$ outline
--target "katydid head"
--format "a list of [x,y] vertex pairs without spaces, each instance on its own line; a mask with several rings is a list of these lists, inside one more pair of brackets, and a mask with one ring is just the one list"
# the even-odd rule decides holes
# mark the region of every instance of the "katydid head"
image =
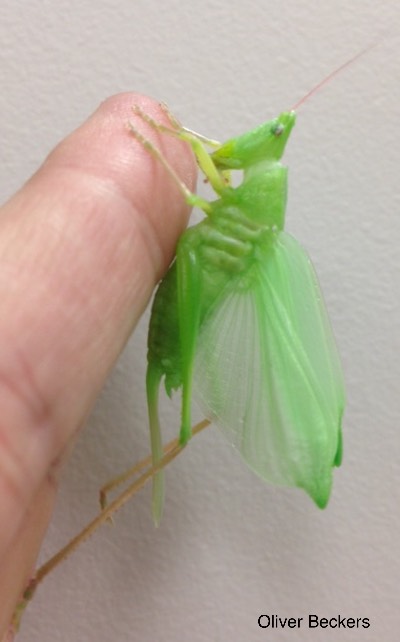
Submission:
[[294,111],[280,113],[278,117],[265,123],[253,130],[236,138],[230,139],[211,155],[213,161],[216,166],[221,169],[247,169],[261,162],[274,162],[279,161],[283,154],[288,139],[295,122],[296,116]]

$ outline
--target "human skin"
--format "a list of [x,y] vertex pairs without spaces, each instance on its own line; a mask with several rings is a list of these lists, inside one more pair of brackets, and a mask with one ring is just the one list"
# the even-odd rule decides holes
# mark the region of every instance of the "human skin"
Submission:
[[194,188],[196,172],[193,156],[187,145],[181,141],[161,136],[131,112],[132,105],[137,104],[156,120],[167,123],[167,117],[158,104],[146,97],[126,92],[106,100],[86,122],[57,146],[26,185],[1,208],[0,227],[0,569],[0,640],[5,636],[16,603],[30,576],[52,512],[61,464],[65,461],[75,436],[84,425],[106,378],[149,300],[153,289],[169,265],[178,239],[186,225],[189,211],[179,191],[164,169],[129,133],[126,122],[131,121],[160,148],[177,173],[190,189]]

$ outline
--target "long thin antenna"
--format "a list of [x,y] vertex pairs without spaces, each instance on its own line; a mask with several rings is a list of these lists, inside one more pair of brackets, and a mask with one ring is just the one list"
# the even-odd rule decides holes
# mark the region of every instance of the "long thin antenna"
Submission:
[[359,52],[351,58],[337,68],[322,80],[318,83],[308,92],[292,107],[292,110],[295,111],[305,102],[313,95],[320,90],[323,86],[329,82],[338,74],[372,49],[377,46],[378,43],[374,43]]

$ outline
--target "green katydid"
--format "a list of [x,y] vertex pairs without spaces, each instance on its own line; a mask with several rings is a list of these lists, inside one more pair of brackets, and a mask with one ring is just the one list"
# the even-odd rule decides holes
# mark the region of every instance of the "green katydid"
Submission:
[[[341,425],[345,402],[343,375],[335,342],[316,275],[307,254],[297,241],[283,230],[287,188],[287,169],[280,161],[295,121],[295,111],[288,111],[248,132],[221,144],[198,135],[182,126],[171,116],[171,127],[159,125],[135,107],[135,112],[154,128],[187,141],[192,148],[200,168],[216,193],[216,200],[209,202],[190,192],[159,152],[131,125],[132,132],[167,169],[180,188],[188,203],[198,206],[207,215],[199,224],[186,230],[178,242],[176,257],[158,288],[153,302],[148,337],[148,365],[146,381],[153,465],[157,465],[163,453],[158,413],[159,386],[163,377],[167,394],[182,388],[181,444],[185,444],[191,437],[191,400],[194,393],[207,418],[218,425],[254,472],[273,484],[303,488],[321,509],[327,505],[332,485],[332,468],[341,464],[342,450]],[[163,472],[154,476],[152,510],[155,524],[161,520],[164,492]],[[296,104],[296,108],[333,76],[360,56],[362,52],[332,73]],[[230,175],[231,170],[241,170],[244,178],[238,187],[231,186]],[[207,144],[215,148],[210,154],[206,148]]]
[[[287,169],[279,163],[295,121],[295,112],[284,112],[279,117],[221,145],[211,155],[206,151],[202,141],[192,133],[176,125],[172,132],[190,143],[200,166],[218,196],[214,202],[205,201],[181,187],[189,202],[198,206],[208,215],[199,224],[187,230],[180,238],[175,259],[158,288],[153,304],[149,329],[147,387],[153,463],[157,464],[163,454],[158,414],[159,381],[164,377],[167,394],[182,387],[182,417],[180,441],[185,444],[191,436],[191,397],[194,388],[205,414],[223,430],[247,463],[258,475],[273,483],[304,488],[321,508],[328,502],[332,481],[332,467],[341,463],[341,422],[344,406],[344,388],[340,364],[329,322],[317,280],[308,256],[296,240],[283,231],[286,197]],[[163,476],[158,472],[153,485],[153,516],[156,523],[160,521],[163,502]],[[233,188],[223,172],[236,169],[243,170],[243,182]]]

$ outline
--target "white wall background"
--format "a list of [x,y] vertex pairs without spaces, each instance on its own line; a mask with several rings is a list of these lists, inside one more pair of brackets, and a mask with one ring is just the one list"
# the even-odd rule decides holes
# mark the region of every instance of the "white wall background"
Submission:
[[[117,515],[115,527],[104,527],[41,586],[24,619],[20,642],[161,640],[198,642],[278,640],[397,641],[399,633],[400,525],[399,347],[400,241],[399,193],[400,9],[398,2],[367,0],[316,2],[309,0],[191,0],[185,3],[175,0],[34,0],[2,0],[0,8],[1,197],[5,199],[30,175],[55,143],[83,120],[105,96],[132,88],[166,101],[186,125],[221,140],[269,118],[292,105],[318,81],[365,46],[378,40],[380,45],[340,75],[302,107],[286,158],[291,168],[287,227],[310,250],[322,283],[345,367],[348,401],[345,423],[345,455],[343,467],[336,472],[333,496],[326,512],[318,511],[301,491],[270,488],[251,474],[214,428],[197,438],[168,471],[165,517],[158,531],[152,526],[148,487]],[[149,452],[144,391],[146,319],[141,323],[109,380],[66,471],[56,511],[42,553],[43,562],[83,526],[97,511],[97,490],[105,481]],[[369,617],[372,626],[366,630],[260,630],[256,621],[261,612],[297,617],[313,613],[323,616]],[[168,436],[177,432],[179,399],[162,413]]]

